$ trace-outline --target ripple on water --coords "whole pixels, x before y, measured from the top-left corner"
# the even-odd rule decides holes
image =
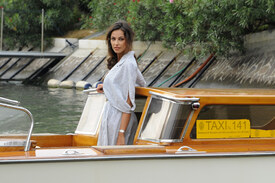
[[[33,115],[35,123],[33,133],[55,133],[62,134],[71,133],[75,131],[77,125],[81,115],[87,96],[81,91],[76,90],[72,89],[50,88],[39,86],[35,86],[19,84],[0,83],[0,96],[3,97],[15,100],[20,101],[22,106],[28,109]]]

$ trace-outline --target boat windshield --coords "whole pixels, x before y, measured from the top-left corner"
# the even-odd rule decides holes
[[[104,94],[96,93],[98,92],[95,91],[88,93],[88,97],[81,116],[79,123],[75,132],[75,133],[79,134],[96,135],[97,132],[99,127],[102,115],[103,110],[106,102],[106,98]]]
[[[183,135],[183,130],[189,116],[192,110],[191,103],[189,102],[179,102],[162,98],[152,96],[151,100],[144,119],[139,136],[139,139],[146,140],[161,142],[173,142],[182,140]]]

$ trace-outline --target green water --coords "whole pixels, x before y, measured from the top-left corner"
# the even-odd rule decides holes
[[[38,86],[34,86],[18,84],[0,83],[0,97],[4,97],[21,102],[21,106],[27,108],[33,115],[35,123],[33,133],[56,133],[60,134],[73,133],[75,130],[81,115],[87,96],[81,91],[76,90],[72,89],[50,88]]]

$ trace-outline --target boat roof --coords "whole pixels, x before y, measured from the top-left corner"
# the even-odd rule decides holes
[[[192,88],[161,88],[141,87],[137,87],[137,94],[139,95],[143,95],[148,96],[150,95],[149,91],[175,97],[208,97],[227,96],[232,96],[236,97],[237,96],[242,97],[240,96],[259,97],[269,97],[274,98],[275,96],[275,89],[212,89]]]

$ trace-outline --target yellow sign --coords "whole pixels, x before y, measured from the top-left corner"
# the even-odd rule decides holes
[[[275,130],[267,130],[255,129],[251,129],[251,136],[252,138],[257,137],[275,137]]]
[[[231,120],[227,119],[215,120],[210,119],[208,120],[197,120],[196,123],[197,138],[199,139],[220,138],[249,138],[250,136],[250,121],[247,119],[235,119]]]

